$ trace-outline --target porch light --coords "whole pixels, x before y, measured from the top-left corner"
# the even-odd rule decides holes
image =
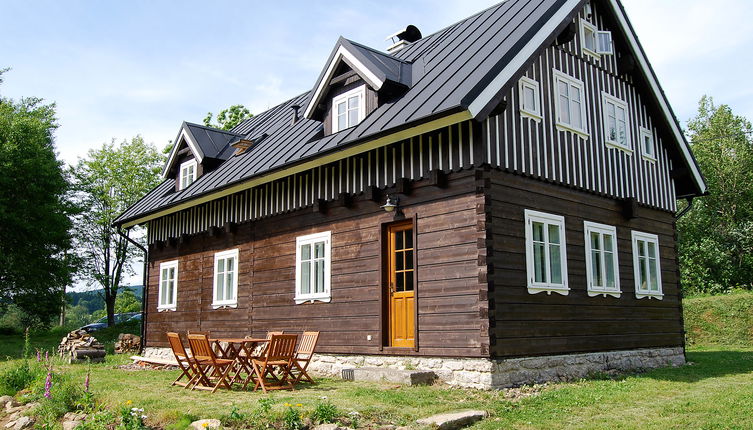
[[[381,206],[386,212],[393,212],[398,206],[398,204],[399,200],[397,196],[389,196],[388,194],[385,205]]]

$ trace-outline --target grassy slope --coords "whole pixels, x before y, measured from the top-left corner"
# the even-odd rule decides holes
[[[710,347],[719,345],[748,347],[753,346],[753,293],[747,292],[743,292],[735,294],[685,299],[683,304],[688,346]]]

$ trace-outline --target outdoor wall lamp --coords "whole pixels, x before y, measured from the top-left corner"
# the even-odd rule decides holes
[[[380,206],[387,212],[393,212],[396,208],[397,210],[398,206],[399,198],[396,196],[392,196],[388,195],[386,201],[385,205]]]

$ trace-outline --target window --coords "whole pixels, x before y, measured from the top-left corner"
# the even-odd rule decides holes
[[[176,310],[177,298],[177,286],[178,282],[177,278],[178,268],[178,260],[166,262],[160,264],[160,275],[158,297],[158,311]]]
[[[656,161],[656,157],[655,150],[653,134],[649,129],[642,127],[640,129],[640,141],[642,153],[643,158],[652,161]]]
[[[364,85],[337,96],[333,99],[332,116],[333,123],[332,126],[332,132],[334,133],[354,126],[364,119],[365,115],[365,86]]]
[[[522,77],[519,82],[520,104],[520,111],[523,116],[537,120],[541,120],[540,98],[539,83],[536,81],[526,77]]]
[[[298,237],[296,241],[296,291],[295,300],[297,304],[316,300],[326,302],[331,301],[330,284],[331,244],[331,231]]]
[[[525,209],[525,227],[528,288],[529,293],[533,294],[544,291],[550,294],[553,291],[564,295],[568,295],[565,231],[564,217]]]
[[[661,299],[663,295],[662,292],[661,275],[659,257],[659,244],[657,235],[633,231],[632,236],[633,259],[636,295],[637,298],[651,297]]]
[[[610,55],[614,54],[611,31],[598,31],[596,27],[587,20],[581,19],[580,22],[580,31],[582,43],[582,51],[584,55],[589,55],[598,59],[600,55]]]
[[[618,267],[616,227],[585,221],[584,220],[585,250],[588,290],[589,296],[606,295],[620,296],[619,276]]]
[[[602,92],[602,105],[603,113],[605,142],[609,145],[630,152],[632,151],[629,132],[630,127],[629,120],[628,108],[625,102],[606,93]]]
[[[238,265],[238,249],[215,253],[214,260],[214,276],[213,299],[212,307],[216,309],[222,307],[237,307]]]
[[[195,159],[184,162],[180,165],[180,190],[187,188],[191,184],[195,181],[196,177],[197,163]]]
[[[583,82],[554,69],[554,80],[556,99],[557,128],[561,130],[572,131],[584,138],[588,138],[588,133],[586,124],[585,99]]]

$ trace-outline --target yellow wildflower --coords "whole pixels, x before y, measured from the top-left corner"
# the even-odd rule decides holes
[[[301,407],[304,406],[300,403],[296,404],[297,407]]]
[[[208,424],[209,423],[206,422],[202,423],[202,427],[206,428],[207,426],[208,428]]]
[[[292,405],[289,403],[285,403],[284,405],[285,407],[289,407]]]
[[[127,400],[126,403],[126,405],[131,405],[132,403],[132,401],[131,400]]]

